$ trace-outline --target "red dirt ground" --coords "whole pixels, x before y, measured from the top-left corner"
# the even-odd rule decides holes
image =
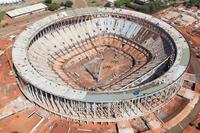
[[[8,38],[2,38],[4,39],[0,39],[0,50],[2,50],[6,48],[11,45],[12,45],[12,41]]]
[[[200,131],[199,131],[194,127],[188,126],[188,127],[184,129],[182,133],[200,133]]]
[[[99,131],[100,133],[104,133],[105,129],[108,133],[115,133],[117,132],[116,127],[116,125],[114,124],[101,124],[103,125],[98,124],[94,124],[90,123],[86,124],[79,124],[68,120],[62,119],[58,117],[53,117],[56,118],[52,123],[49,124],[51,125],[46,126],[45,132],[59,133],[57,132],[59,131],[61,133],[65,132],[63,131],[68,131],[69,129],[69,133],[97,133]],[[87,130],[88,131],[83,131],[83,130]]]
[[[2,133],[6,133],[16,131],[20,133],[26,133],[30,132],[33,127],[40,121],[41,117],[40,117],[36,115],[32,115],[32,116],[28,118],[28,116],[36,109],[31,109],[26,111],[25,111],[15,114],[0,121],[0,127],[1,131],[0,132]]]
[[[71,0],[75,3],[73,3],[73,8],[80,8],[87,7],[87,3],[86,0]]]
[[[100,58],[94,55],[95,57],[89,60],[85,59],[81,60],[81,61],[70,66],[66,68],[64,68],[66,73],[73,73],[70,75],[73,75],[73,77],[76,77],[76,75],[72,74],[75,73],[79,75],[79,77],[75,79],[80,79],[76,82],[80,82],[78,83],[85,88],[95,88],[96,85],[100,83],[101,83],[101,86],[107,84],[118,77],[123,73],[128,70],[131,69],[132,64],[132,60],[131,60],[123,54],[119,53],[121,51],[117,51],[113,49],[107,48],[105,48],[105,49],[101,51],[103,58],[100,57]],[[97,82],[90,74],[91,73],[93,74],[98,71],[99,71]],[[87,68],[90,73],[84,70],[82,70],[88,66],[86,65],[95,65]],[[112,79],[111,77],[112,75]]]
[[[14,99],[16,99],[20,94],[21,96],[21,93],[17,86],[16,82],[15,81],[15,77],[12,72],[9,65],[8,61],[5,55],[4,55],[0,57],[0,107],[4,106],[7,103],[13,100]]]
[[[49,117],[45,119],[39,127],[37,131],[37,133],[65,133],[63,132],[70,133],[98,133],[96,132],[100,131],[100,133],[104,133],[104,131],[107,131],[107,133],[117,133],[116,125],[114,124],[103,124],[101,125],[96,123],[96,124],[91,123],[83,124],[83,123],[81,124],[77,122],[74,122],[70,120],[65,119],[55,115],[50,115]],[[82,130],[87,130],[87,132],[85,131]]]
[[[182,27],[177,27],[177,28],[184,36],[187,40],[190,40],[191,38],[192,45],[190,46],[196,47],[200,47],[200,36],[195,35],[193,34],[190,39],[190,34],[189,34],[191,30],[192,26],[180,26]]]
[[[182,106],[183,106],[187,105],[185,104],[188,103],[188,102],[177,96],[175,97],[173,98],[175,99],[173,99],[166,105],[160,109],[160,111],[165,113],[168,117],[170,116],[175,112]]]

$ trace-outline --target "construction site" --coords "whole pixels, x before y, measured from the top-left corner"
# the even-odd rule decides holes
[[[28,133],[26,132],[37,133],[60,133],[64,132],[71,133],[135,133],[139,132],[152,133],[172,132],[195,133],[199,133],[200,113],[199,93],[200,89],[199,81],[200,71],[199,67],[200,46],[198,10],[196,9],[189,11],[183,7],[174,7],[162,11],[152,16],[148,16],[144,14],[124,9],[90,8],[86,8],[75,10],[61,11],[55,14],[47,11],[33,15],[32,20],[26,20],[29,16],[11,19],[6,16],[3,22],[7,21],[10,23],[19,22],[18,28],[13,28],[12,24],[5,28],[0,28],[0,72],[0,132],[5,133],[11,132]],[[196,12],[196,16],[187,14]]]

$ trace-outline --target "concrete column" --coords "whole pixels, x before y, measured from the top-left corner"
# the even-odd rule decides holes
[[[55,100],[54,101],[55,105],[57,108],[60,113],[62,108],[59,103],[59,98],[55,96]]]
[[[128,110],[128,112],[131,116],[132,114],[132,110],[130,106],[131,101],[128,101],[128,106],[127,104]]]
[[[96,103],[93,103],[93,114],[94,112],[93,116],[94,114],[93,118],[96,118]]]
[[[50,95],[50,98],[51,104],[54,110],[58,111],[58,110],[54,102],[53,95]]]
[[[49,101],[48,95],[45,91],[45,100],[49,108],[51,106],[53,108],[50,102]]]
[[[147,95],[144,99],[145,105],[144,103],[144,107],[148,110],[150,110],[146,107],[147,105],[148,96]]]
[[[39,90],[41,95],[41,98],[44,104],[45,102],[47,104],[44,98],[43,93],[41,90]],[[47,106],[47,105],[46,104],[46,106]]]
[[[44,103],[43,102],[39,96],[39,92],[37,88],[34,90],[36,90],[36,94],[37,98],[40,103]]]
[[[38,96],[38,93],[36,88],[32,88],[34,89],[34,93],[37,100],[40,102],[40,100]]]
[[[58,101],[59,107],[62,113],[66,113],[65,109],[64,108],[62,99],[64,98],[58,98]]]
[[[68,108],[70,111],[72,115],[77,115],[77,114],[74,110],[74,105],[71,99],[70,102],[70,106],[68,102],[67,103]]]
[[[86,115],[89,115],[90,106],[89,103],[86,102]]]
[[[108,112],[108,118],[111,118],[111,112],[110,107],[111,109],[111,103],[108,103],[108,110],[107,108]]]
[[[66,104],[66,99],[64,97],[63,101],[63,105],[61,106],[65,109],[63,109],[67,115],[69,111],[68,110]]]
[[[33,100],[34,98],[33,92],[30,85],[27,86],[29,87],[27,87],[29,91],[30,95],[32,98]]]
[[[36,99],[37,101],[37,98],[35,94],[35,90],[31,85],[30,89],[31,87],[32,94],[35,100]]]

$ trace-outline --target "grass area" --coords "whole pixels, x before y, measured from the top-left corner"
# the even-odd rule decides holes
[[[88,5],[88,6],[92,7],[97,6],[103,6],[104,4],[105,3],[101,0],[86,0],[86,1]]]
[[[2,21],[5,15],[5,12],[0,12],[0,23]]]

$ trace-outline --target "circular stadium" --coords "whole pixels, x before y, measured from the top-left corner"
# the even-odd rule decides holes
[[[17,80],[21,90],[27,98],[46,110],[67,118],[75,120],[97,122],[116,122],[136,118],[158,110],[172,99],[183,85],[183,75],[187,68],[190,58],[190,53],[188,44],[184,38],[175,28],[164,22],[152,16],[137,12],[124,9],[91,7],[82,9],[70,10],[51,15],[36,22],[29,26],[25,31],[20,34],[15,43],[13,48],[12,55]]]

